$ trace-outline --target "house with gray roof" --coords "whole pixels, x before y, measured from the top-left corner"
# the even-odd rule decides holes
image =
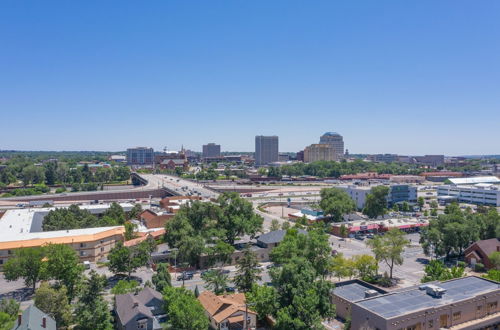
[[[115,307],[117,328],[121,330],[139,329],[152,330],[158,330],[162,329],[160,322],[164,317],[163,299],[161,294],[157,291],[146,286],[144,289],[136,293],[132,293],[116,295],[115,300]]]
[[[272,248],[278,245],[283,239],[286,234],[287,230],[276,230],[260,235],[257,239],[257,245],[263,248]],[[300,229],[297,231],[302,234],[307,234],[307,231]]]
[[[43,312],[34,305],[30,305],[22,314],[18,315],[18,318],[12,330],[56,330],[56,322],[50,316]]]

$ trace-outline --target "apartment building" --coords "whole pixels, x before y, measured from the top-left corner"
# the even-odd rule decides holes
[[[328,144],[312,144],[304,149],[304,162],[309,163],[319,161],[334,161],[340,159],[336,150],[332,145]]]
[[[394,330],[461,329],[496,329],[500,323],[500,311],[498,307],[500,295],[500,284],[483,278],[470,276],[439,283],[427,284],[387,294],[379,295],[354,302],[350,307],[352,320],[351,329],[355,330],[366,329]]]

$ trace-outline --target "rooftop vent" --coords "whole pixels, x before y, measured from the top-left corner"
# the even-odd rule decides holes
[[[365,298],[370,298],[378,295],[379,294],[376,290],[370,289],[371,290],[366,290],[364,293]]]
[[[436,298],[440,298],[445,294],[446,290],[444,288],[438,287],[440,286],[429,284],[431,285],[427,285],[425,289],[426,289],[426,293],[431,296]]]

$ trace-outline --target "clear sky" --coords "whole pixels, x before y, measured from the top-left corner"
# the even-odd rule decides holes
[[[321,134],[327,131],[340,132],[350,153],[448,154],[500,154],[500,1],[441,0],[385,1],[296,1],[292,0],[176,1],[28,1],[6,0],[0,3],[0,149],[37,150],[122,150],[132,146],[177,149],[181,146],[198,151],[204,143],[217,142],[227,151],[254,151],[254,135],[279,135],[281,151],[297,151],[312,143],[317,143]]]

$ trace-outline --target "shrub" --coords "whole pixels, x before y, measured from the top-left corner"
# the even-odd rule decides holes
[[[458,261],[457,264],[458,268],[459,267],[465,268],[467,266],[466,262],[462,261]]]
[[[474,267],[474,270],[477,272],[484,272],[485,270],[485,268],[483,264],[481,263],[476,263]]]
[[[57,188],[55,191],[55,193],[62,193],[66,191],[66,188],[64,187],[59,187],[61,188]]]

